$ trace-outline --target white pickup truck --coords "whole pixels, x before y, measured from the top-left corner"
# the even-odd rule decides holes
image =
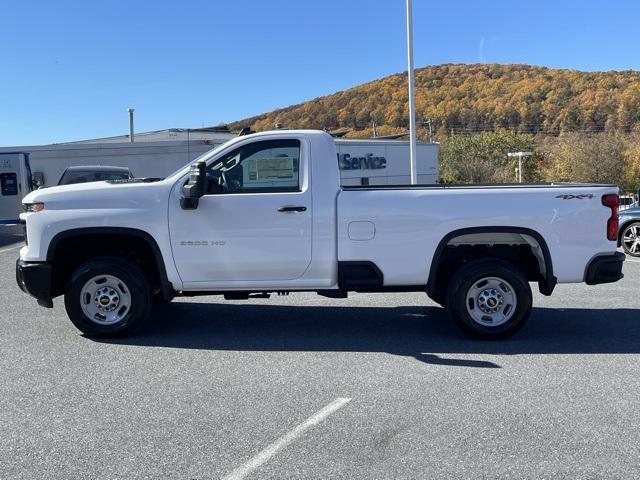
[[[63,294],[66,311],[76,327],[89,336],[125,335],[151,317],[154,303],[171,300],[174,296],[221,295],[230,300],[309,290],[331,298],[346,298],[349,292],[421,291],[449,310],[452,318],[469,333],[484,338],[500,338],[515,333],[529,317],[533,303],[529,282],[536,282],[541,293],[549,296],[557,283],[605,283],[620,280],[624,255],[617,252],[619,190],[613,185],[530,185],[456,186],[444,185],[339,187],[339,174],[335,142],[323,131],[279,131],[241,136],[209,152],[165,179],[112,181],[54,187],[29,193],[23,200],[27,245],[21,249],[16,268],[18,285],[46,307],[53,307],[52,299]]]

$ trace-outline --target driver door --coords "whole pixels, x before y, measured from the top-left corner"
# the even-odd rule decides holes
[[[269,282],[295,279],[303,275],[311,261],[312,217],[311,191],[308,187],[308,150],[305,142],[295,138],[249,141],[213,159],[207,166],[207,189],[196,210],[183,210],[179,204],[186,177],[175,185],[170,199],[169,214],[170,235],[175,264],[185,288],[218,288],[239,286],[244,282]]]

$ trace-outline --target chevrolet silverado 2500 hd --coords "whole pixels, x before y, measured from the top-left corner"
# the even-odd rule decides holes
[[[124,335],[151,317],[153,304],[179,295],[222,294],[227,299],[244,299],[276,292],[311,291],[333,298],[345,298],[349,292],[422,291],[448,309],[452,318],[473,335],[488,338],[504,337],[517,331],[531,314],[532,296],[529,282],[536,282],[541,293],[549,296],[557,283],[605,283],[620,280],[624,255],[616,252],[619,194],[615,185],[431,185],[340,188],[335,142],[329,135],[318,131],[275,131],[242,136],[215,149],[163,180],[124,180],[54,187],[29,193],[24,200],[27,245],[22,248],[16,265],[17,283],[43,306],[52,307],[52,299],[62,294],[70,321],[89,336]]]

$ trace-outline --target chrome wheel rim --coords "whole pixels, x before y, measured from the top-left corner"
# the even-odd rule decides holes
[[[508,282],[498,277],[483,277],[472,284],[467,293],[466,298],[466,308],[472,320],[480,325],[488,327],[496,327],[502,325],[510,320],[514,314],[517,306],[517,297],[513,288]]]
[[[622,241],[623,246],[626,252],[632,255],[640,256],[640,224],[634,224],[626,228],[623,234]]]
[[[119,322],[126,316],[130,309],[131,305],[131,296],[129,291],[124,282],[112,275],[98,275],[86,282],[81,291],[80,296],[80,302],[82,310],[86,317],[93,322],[102,325],[111,325]]]

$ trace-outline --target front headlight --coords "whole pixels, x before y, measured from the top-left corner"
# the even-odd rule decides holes
[[[23,204],[23,208],[25,212],[38,212],[43,211],[45,207],[44,203],[39,202],[37,203],[25,203]]]

